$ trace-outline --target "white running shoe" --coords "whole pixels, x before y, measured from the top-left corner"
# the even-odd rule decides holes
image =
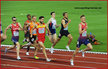
[[[66,46],[66,48],[69,52],[70,50],[69,46]]]
[[[52,60],[48,58],[47,57],[46,61],[49,62]]]
[[[54,51],[53,52],[54,48],[52,46],[50,52],[53,53]]]
[[[24,38],[23,43],[26,41],[26,38]]]
[[[70,61],[72,66],[74,66],[73,60],[71,59]]]
[[[26,52],[26,55],[29,55],[29,52]]]
[[[30,42],[28,43],[27,44],[27,45],[31,45],[31,42]]]
[[[20,60],[21,59],[19,55],[17,58],[17,60]]]
[[[85,52],[81,50],[82,54],[82,57],[85,57],[85,53],[84,55]]]
[[[7,48],[5,48],[5,55],[7,52]]]

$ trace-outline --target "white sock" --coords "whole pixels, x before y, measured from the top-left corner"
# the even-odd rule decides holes
[[[26,55],[29,55],[29,52],[26,52]]]
[[[20,56],[17,56],[18,61],[20,58],[21,60]]]
[[[51,53],[55,52],[53,51],[54,49],[55,48],[51,47]]]
[[[71,64],[73,67],[74,64],[72,58],[71,60]]]
[[[69,52],[70,50],[69,46],[66,46],[66,47],[68,50]]]

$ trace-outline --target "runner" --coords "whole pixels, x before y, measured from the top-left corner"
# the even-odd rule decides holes
[[[23,29],[20,23],[16,22],[17,18],[16,20],[16,17],[12,17],[12,19],[13,23],[8,26],[7,27],[5,30],[5,34],[4,32],[5,36],[8,29],[11,29],[12,35],[12,39],[11,39],[14,44],[12,47],[6,48],[5,49],[5,53],[9,50],[14,49],[12,48],[18,47],[16,49],[17,55],[17,59],[20,60],[21,59],[19,55],[20,49],[19,36],[19,30],[23,30]]]
[[[24,37],[25,37],[23,41],[24,44],[25,41],[29,42],[29,33],[30,35],[29,29],[30,31],[29,25],[31,22],[31,15],[29,13],[27,16],[28,20],[26,20],[23,27],[25,35]]]
[[[82,55],[84,58],[84,52],[87,51],[92,50],[93,49],[91,43],[90,43],[88,38],[87,40],[87,27],[88,29],[85,17],[85,15],[82,15],[80,16],[81,22],[79,25],[79,33],[80,35],[78,39],[76,49],[72,56],[71,63],[71,65],[74,65],[73,61],[74,63],[74,58],[79,50],[81,45],[84,44],[88,47],[83,50],[82,51]]]
[[[30,42],[29,38],[30,34],[30,27],[31,19],[31,15],[29,14],[28,13],[27,18],[29,20],[26,20],[23,27],[25,35],[24,37],[25,37],[23,41],[23,44],[25,42],[29,42],[26,44],[20,47],[22,48],[23,46],[27,46],[27,50],[26,55],[29,55],[30,44],[29,41]]]
[[[49,26],[50,33],[49,34],[49,41],[50,39],[51,43],[55,43],[56,39],[57,41],[56,28],[60,27],[59,26],[59,24],[58,26],[55,18],[55,12],[51,12],[51,17],[48,22],[47,25],[48,26]]]
[[[64,16],[61,22],[61,28],[60,32],[59,37],[56,41],[52,46],[51,49],[51,53],[53,53],[54,47],[56,44],[56,42],[57,44],[59,40],[60,41],[63,36],[65,36],[69,38],[69,39],[68,43],[66,47],[69,52],[70,50],[69,46],[72,40],[72,36],[68,31],[68,25],[71,21],[72,20],[68,20],[68,13],[66,12],[64,12],[63,15]]]
[[[42,50],[45,56],[47,62],[48,60],[48,62],[52,60],[48,58],[46,52],[44,44],[45,38],[45,33],[47,28],[48,33],[49,31],[44,22],[44,16],[40,16],[39,19],[40,22],[38,22],[40,23],[36,25],[37,31],[37,40],[38,46],[42,47]],[[37,58],[38,47],[35,51],[35,56],[34,56],[36,60]]]
[[[2,42],[7,38],[6,35],[3,34],[2,29],[1,20],[0,22],[0,26],[1,30],[0,28],[1,36],[0,34],[1,39],[1,43]]]

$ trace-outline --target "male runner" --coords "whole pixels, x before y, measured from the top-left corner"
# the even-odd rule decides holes
[[[23,43],[26,41],[29,42],[29,33],[30,35],[29,29],[30,31],[29,25],[31,22],[31,15],[29,13],[27,16],[28,20],[26,20],[23,27],[25,35],[25,40],[24,38]]]
[[[59,25],[58,26],[55,18],[55,12],[52,12],[50,13],[51,17],[48,22],[47,25],[48,27],[49,25],[49,29],[50,31],[49,36],[48,36],[50,41],[52,42],[50,43],[55,43],[56,39],[57,41],[56,28],[60,26]]]
[[[30,43],[28,42],[30,42],[29,38],[30,34],[30,24],[32,20],[31,19],[31,15],[29,14],[27,14],[27,19],[29,19],[25,21],[23,28],[24,29],[25,37],[23,41],[24,44],[25,41],[29,43],[26,44],[22,46],[26,46],[27,44],[27,50],[26,55],[29,55]],[[28,47],[28,45],[29,45],[29,46]]]
[[[68,20],[68,13],[66,12],[63,13],[63,18],[61,22],[61,28],[60,32],[59,37],[56,41],[52,46],[51,49],[51,53],[53,53],[54,47],[58,41],[60,41],[63,36],[65,36],[69,38],[69,39],[68,43],[66,47],[68,50],[69,52],[70,50],[69,46],[72,40],[72,36],[68,31],[68,25],[71,21],[72,20]]]
[[[48,33],[49,31],[44,22],[44,16],[40,16],[39,19],[40,23],[39,21],[39,24],[36,25],[37,31],[37,40],[38,46],[42,47],[42,50],[45,56],[47,62],[48,60],[48,62],[51,61],[47,56],[44,44],[45,38],[45,33],[47,28]],[[38,56],[37,55],[37,51],[38,53],[37,49],[38,50],[37,48],[35,51],[35,56]],[[34,58],[37,59],[36,57]]]
[[[80,17],[81,23],[79,25],[79,33],[80,35],[78,39],[76,49],[72,56],[71,63],[71,65],[74,65],[73,61],[74,63],[74,58],[79,50],[81,45],[84,44],[88,47],[83,50],[82,51],[82,55],[84,58],[84,52],[87,51],[92,50],[93,49],[91,43],[90,43],[88,38],[87,40],[87,27],[88,29],[85,17],[85,15],[81,15]]]
[[[11,40],[13,41],[14,45],[12,47],[6,48],[5,47],[5,52],[6,54],[7,50],[10,50],[16,47],[17,46],[16,50],[17,54],[17,59],[20,60],[21,59],[19,55],[20,47],[20,43],[18,42],[19,40],[19,30],[23,30],[23,29],[20,23],[16,22],[17,18],[16,20],[16,17],[12,17],[12,19],[13,23],[8,26],[7,27],[5,30],[5,34],[4,32],[5,36],[8,29],[11,29],[12,35],[12,39]]]
[[[0,28],[1,36],[0,34],[1,39],[1,43],[2,42],[7,38],[6,35],[3,34],[2,29],[1,20],[0,22],[0,26],[1,30]]]

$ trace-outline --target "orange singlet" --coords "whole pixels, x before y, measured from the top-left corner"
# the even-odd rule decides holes
[[[38,22],[36,22],[34,25],[33,22],[30,23],[30,34],[32,34],[32,35],[37,35],[37,33],[36,33],[36,28],[33,27],[35,26],[35,24],[38,24]],[[33,29],[33,31],[31,31]],[[33,28],[34,28],[34,29]]]

